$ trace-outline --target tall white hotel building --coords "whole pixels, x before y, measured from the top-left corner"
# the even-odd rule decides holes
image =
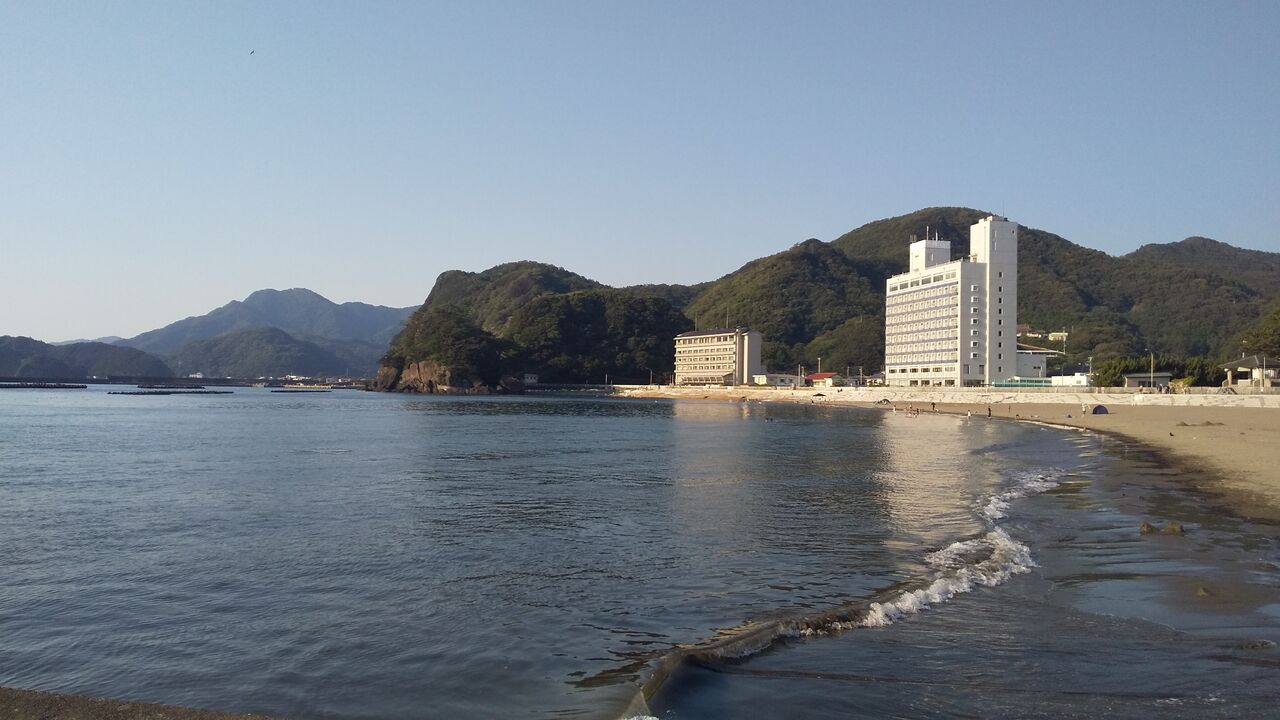
[[[895,386],[980,386],[1008,380],[1018,374],[1017,329],[1017,224],[996,216],[989,216],[970,227],[970,256],[952,261],[951,242],[928,238],[911,243],[909,271],[887,279],[886,306],[886,383]]]

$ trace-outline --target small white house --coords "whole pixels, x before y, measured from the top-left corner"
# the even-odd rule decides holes
[[[525,386],[536,385],[539,383],[539,378],[538,374],[532,373],[524,373],[522,381]]]
[[[1053,376],[1050,378],[1052,387],[1087,387],[1091,384],[1089,375],[1086,373],[1076,373],[1071,375]]]
[[[804,387],[804,379],[799,375],[767,373],[765,374],[756,374],[752,375],[752,384],[758,386],[780,387],[787,388]]]

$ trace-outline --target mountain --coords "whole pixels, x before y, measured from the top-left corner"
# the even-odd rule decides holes
[[[936,236],[952,243],[953,260],[968,253],[969,226],[991,213],[972,208],[936,207],[869,223],[826,243],[812,238],[781,252],[749,262],[717,280],[693,286],[651,285],[614,289],[559,267],[529,262],[506,263],[480,273],[452,271],[441,274],[419,314],[432,307],[455,307],[492,338],[515,344],[506,349],[509,370],[517,357],[524,367],[568,383],[594,379],[612,366],[611,375],[670,366],[670,338],[682,324],[665,313],[680,310],[688,323],[701,328],[742,325],[760,330],[765,336],[764,359],[773,370],[789,370],[798,366],[876,370],[882,365],[885,279],[906,270],[911,239]],[[1073,243],[1051,232],[1023,226],[1019,234],[1019,321],[1040,330],[1068,330],[1068,359],[1082,362],[1095,355],[1098,362],[1151,352],[1167,356],[1216,358],[1239,352],[1242,334],[1280,303],[1280,254],[1246,250],[1203,238],[1143,247],[1128,255],[1114,256]],[[619,298],[662,301],[642,313],[647,321],[623,331],[600,318],[618,317]],[[395,364],[413,357],[400,338],[385,358]],[[414,332],[418,343],[433,331],[420,324]],[[639,348],[660,348],[663,358],[649,357]],[[620,334],[627,334],[626,351],[619,351]]]
[[[1165,244],[1148,244],[1123,257],[1135,263],[1156,263],[1209,273],[1232,278],[1243,286],[1273,297],[1280,297],[1280,253],[1268,252],[1238,248],[1219,241],[1203,237],[1190,237],[1178,242]]]
[[[699,328],[745,326],[761,331],[764,336],[764,359],[766,366],[781,369],[794,367],[805,362],[804,346],[825,334],[836,331],[847,323],[883,327],[882,283],[866,276],[866,266],[831,245],[812,238],[780,253],[756,260],[708,285],[684,310]],[[882,341],[825,358],[831,367],[849,365],[878,366],[882,360]]]
[[[51,342],[52,345],[60,346],[91,342],[109,344],[115,344],[124,339],[118,336],[105,336],[92,339],[78,339],[72,340]]]
[[[384,345],[397,334],[414,308],[393,308],[356,302],[337,304],[310,290],[297,288],[286,290],[258,290],[241,301],[233,301],[204,315],[191,317],[125,340],[121,344],[159,354],[169,353],[190,342],[209,339],[231,331],[257,327],[275,327],[297,337],[317,337],[335,340],[350,340]]]
[[[602,284],[558,267],[536,262],[523,261],[502,264],[478,273],[450,270],[439,275],[422,308],[455,305],[463,308],[469,317],[487,332],[502,336],[507,330],[511,317],[519,308],[540,295],[603,288]]]
[[[336,354],[314,343],[298,339],[277,328],[269,327],[257,327],[229,332],[210,339],[188,343],[169,355],[170,364],[181,376],[199,372],[210,377],[231,377],[238,378],[281,377],[287,374],[318,376],[344,375],[348,363]]]
[[[157,358],[139,350],[94,342],[87,342],[58,346],[23,337],[0,336],[0,377],[44,378],[55,379],[84,379],[92,377],[122,376],[155,378],[172,376],[173,372],[166,364]]]
[[[441,388],[466,391],[512,384],[503,377],[517,377],[528,371],[538,373],[542,382],[603,382],[606,375],[616,380],[647,381],[652,377],[661,378],[673,370],[671,337],[693,326],[666,297],[682,294],[668,286],[614,289],[552,266],[535,263],[509,263],[481,273],[444,273],[422,307],[412,316],[383,359],[375,385],[380,388],[434,392]]]
[[[1147,245],[1128,255],[1118,257],[1077,245],[1053,233],[1025,226],[1019,233],[1019,322],[1039,329],[1069,331],[1068,350],[1073,357],[1113,357],[1152,350],[1159,354],[1213,356],[1229,354],[1241,333],[1280,297],[1280,254],[1240,249],[1200,237],[1166,245]],[[967,208],[930,208],[903,216],[869,223],[831,242],[855,260],[874,280],[879,302],[883,302],[883,279],[906,269],[909,238],[938,232],[942,240],[951,240],[954,258],[968,251],[968,225],[990,213]]]
[[[356,302],[337,304],[310,290],[297,288],[286,290],[258,290],[241,301],[233,301],[204,315],[191,317],[119,342],[120,345],[137,348],[165,357],[176,354],[184,363],[200,365],[193,353],[197,348],[214,346],[192,344],[251,328],[278,328],[296,340],[313,344],[339,359],[332,364],[334,374],[371,375],[377,368],[379,359],[415,308],[393,308]],[[265,368],[276,366],[246,364],[238,367],[255,370],[247,378],[270,374]],[[276,357],[274,348],[261,348],[256,357],[265,358]],[[227,357],[209,358],[210,366],[224,367]]]

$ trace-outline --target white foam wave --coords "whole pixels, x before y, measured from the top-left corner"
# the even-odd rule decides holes
[[[991,496],[980,506],[979,513],[992,527],[981,537],[956,542],[925,556],[925,561],[934,572],[933,578],[923,587],[903,592],[890,601],[872,603],[864,616],[860,619],[832,623],[829,627],[803,630],[802,635],[815,635],[861,627],[879,627],[888,625],[981,586],[989,587],[1002,584],[1015,575],[1026,573],[1036,566],[1028,547],[1012,537],[995,523],[1006,518],[1013,501],[1056,488],[1059,484],[1055,473],[1033,472],[1017,476],[1012,487]]]
[[[993,523],[1007,517],[1011,501],[1047,491],[1057,487],[1059,483],[1055,477],[1042,473],[1027,473],[1019,478],[1014,486],[1004,491],[991,496],[981,508],[979,512],[985,519]]]
[[[960,559],[977,551],[982,544],[989,552],[986,558],[976,563],[961,565],[941,574],[925,587],[905,592],[889,602],[872,604],[866,615],[856,626],[865,627],[878,627],[887,625],[981,586],[997,586],[1007,581],[1014,575],[1028,572],[1036,565],[1027,546],[1011,538],[1003,529],[995,528],[979,539],[959,542],[931,555],[931,564],[954,564]]]

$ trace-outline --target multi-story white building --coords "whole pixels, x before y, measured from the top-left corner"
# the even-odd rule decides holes
[[[761,357],[762,336],[760,332],[739,328],[686,332],[675,337],[675,385],[732,385],[751,384],[752,376],[765,373]]]
[[[950,242],[930,238],[911,243],[909,270],[886,281],[886,384],[897,386],[980,386],[1008,380],[1018,374],[1017,339],[1017,224],[992,215],[970,226],[970,256],[952,261]]]

